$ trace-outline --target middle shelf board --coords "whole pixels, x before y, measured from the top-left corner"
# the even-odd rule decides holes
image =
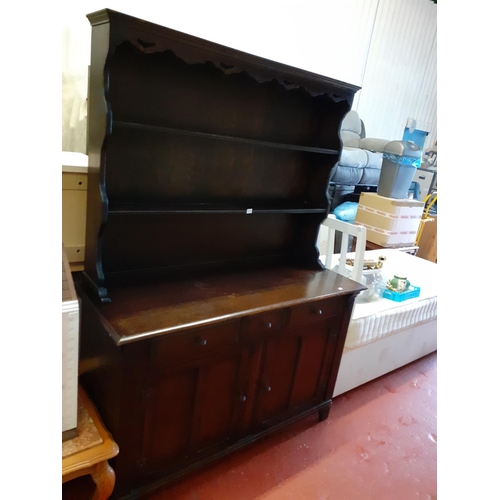
[[[106,140],[102,170],[105,189],[111,203],[126,203],[138,200],[156,200],[212,203],[231,203],[236,199],[240,208],[253,208],[253,200],[262,205],[277,202],[282,203],[308,202],[313,206],[323,206],[323,196],[331,172],[338,160],[338,155],[259,146],[251,142],[223,141],[212,140],[204,136],[194,136],[182,134],[155,134],[142,129],[137,130],[115,127]]]
[[[117,215],[136,214],[208,214],[244,214],[248,215],[255,214],[313,214],[326,213],[326,207],[312,206],[308,204],[303,204],[263,205],[254,206],[250,205],[245,206],[228,204],[204,203],[194,203],[190,204],[184,203],[172,204],[158,203],[110,203],[108,213]]]
[[[233,142],[237,142],[246,144],[277,149],[282,149],[323,154],[330,155],[339,155],[339,150],[318,147],[314,147],[291,144],[279,143],[253,139],[217,134],[195,131],[184,130],[168,127],[114,120],[113,127],[129,129],[142,130],[153,132],[171,134],[175,134],[201,138]]]

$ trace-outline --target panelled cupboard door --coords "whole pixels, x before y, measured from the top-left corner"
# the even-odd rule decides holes
[[[253,416],[254,427],[257,429],[271,425],[281,418],[292,415],[322,402],[327,399],[325,393],[337,338],[337,328],[330,323],[323,322],[308,327],[292,331],[283,332],[267,340],[264,347],[264,357],[261,373],[258,381]]]
[[[238,430],[241,426],[247,393],[250,362],[250,351],[242,346],[218,354],[182,364],[165,373],[154,382],[154,387],[148,391],[143,447],[143,461],[149,470],[160,468],[175,469],[183,462],[189,462],[222,448],[235,439]]]

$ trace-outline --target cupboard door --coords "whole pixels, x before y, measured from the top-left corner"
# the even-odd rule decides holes
[[[258,427],[266,427],[275,423],[279,420],[300,412],[331,398],[326,393],[327,386],[335,349],[337,328],[323,322],[309,327],[280,334],[267,341],[264,348],[264,359],[260,376],[257,385],[257,390],[254,409],[254,425]]]
[[[154,386],[148,392],[146,411],[145,433],[143,445],[143,461],[149,469],[165,468],[174,470],[193,462],[210,453],[225,446],[234,439],[241,423],[245,404],[248,384],[250,354],[245,348],[238,348],[226,352],[180,365],[154,380]]]

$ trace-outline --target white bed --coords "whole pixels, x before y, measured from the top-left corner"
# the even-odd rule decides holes
[[[400,271],[406,274],[411,284],[421,287],[420,297],[397,302],[384,298],[365,303],[362,296],[357,299],[350,322],[336,385],[333,396],[337,396],[428,354],[437,350],[437,264],[397,250],[385,250],[365,251],[365,259],[377,260],[380,254],[386,256],[387,260],[384,266],[384,274],[392,275]]]

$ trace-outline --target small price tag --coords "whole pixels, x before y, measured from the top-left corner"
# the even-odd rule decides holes
[[[250,208],[246,210],[246,214],[252,214],[253,210],[254,209]]]

